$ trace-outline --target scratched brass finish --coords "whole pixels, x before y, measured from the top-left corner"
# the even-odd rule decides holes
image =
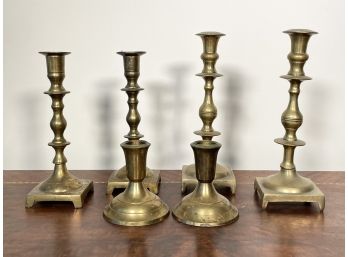
[[[203,52],[201,56],[204,66],[202,72],[196,75],[202,77],[205,81],[205,87],[204,85],[205,95],[204,100],[199,110],[199,115],[203,123],[201,130],[195,131],[194,134],[201,136],[203,140],[211,141],[214,136],[220,135],[220,132],[213,130],[212,124],[217,115],[217,109],[214,103],[212,94],[214,87],[213,83],[216,78],[222,76],[222,75],[216,72],[215,64],[219,56],[217,53],[217,48],[218,42],[221,36],[225,35],[218,32],[203,32],[196,35],[201,36],[203,43]],[[216,188],[230,188],[232,194],[235,194],[236,188],[236,180],[233,172],[231,168],[217,164],[214,184]],[[182,192],[184,193],[193,189],[197,184],[197,180],[195,176],[195,164],[184,165],[182,171]]]
[[[128,181],[125,191],[115,197],[106,207],[103,214],[104,218],[110,223],[127,226],[142,226],[157,223],[165,219],[169,213],[169,208],[157,195],[147,190],[143,182],[146,176],[147,169],[146,166],[146,159],[147,153],[150,143],[139,139],[144,136],[140,134],[137,128],[140,121],[140,115],[137,109],[138,100],[137,95],[141,89],[137,83],[139,75],[140,61],[140,56],[146,52],[118,52],[123,56],[125,73],[128,83],[122,90],[126,92],[128,96],[129,111],[127,115],[127,122],[130,128],[129,133],[125,136],[129,140],[121,144],[125,155],[126,167],[126,174]]]
[[[139,139],[143,137],[143,135],[139,133],[138,128],[141,118],[137,110],[137,106],[138,102],[137,97],[139,91],[144,89],[139,87],[137,81],[140,74],[139,71],[139,56],[145,53],[143,52],[139,52],[138,55],[129,55],[126,53],[118,53],[122,55],[126,54],[124,61],[124,74],[127,80],[127,86],[121,90],[125,91],[129,97],[128,103],[129,107],[129,111],[127,115],[127,122],[130,128],[129,133],[123,137],[127,138],[129,141],[137,143]],[[108,180],[107,185],[106,194],[112,194],[115,189],[119,189],[126,188],[129,182],[127,175],[126,167],[124,166],[118,170],[113,171]],[[152,170],[146,167],[146,176],[143,182],[145,187],[149,189],[152,193],[158,194],[159,189],[160,177],[160,172],[156,170]]]
[[[260,200],[262,208],[265,209],[269,202],[314,202],[318,203],[321,212],[325,207],[325,196],[320,190],[310,179],[300,176],[296,171],[294,163],[294,152],[296,147],[305,145],[304,141],[297,139],[296,132],[303,122],[303,117],[299,109],[298,102],[298,98],[300,91],[300,85],[303,81],[312,79],[304,74],[303,67],[308,58],[306,51],[308,42],[311,36],[318,33],[313,31],[301,29],[296,29],[283,32],[290,36],[291,40],[291,51],[288,56],[291,67],[287,75],[280,77],[286,79],[290,82],[290,90],[289,88],[290,99],[286,109],[281,116],[281,120],[286,132],[283,138],[278,138],[273,141],[284,146],[284,151],[283,161],[280,165],[281,170],[277,174],[266,177],[259,177],[255,179],[254,186]]]
[[[67,159],[64,154],[65,147],[70,144],[64,137],[63,133],[67,125],[67,123],[63,115],[63,110],[64,106],[63,101],[63,97],[70,92],[66,91],[62,84],[65,75],[64,66],[65,55],[70,54],[67,52],[39,52],[46,56],[47,69],[48,77],[51,83],[50,89],[44,93],[47,94],[52,98],[52,104],[53,116],[50,123],[51,128],[54,133],[54,139],[48,144],[55,149],[55,156],[53,160],[54,166],[53,174],[47,179],[38,185],[29,192],[26,198],[26,207],[29,208],[33,206],[36,202],[49,201],[69,201],[73,202],[75,208],[82,208],[85,199],[89,191],[93,191],[93,181],[82,179],[81,180],[72,175],[68,170],[66,166]]]
[[[230,224],[238,219],[238,211],[236,207],[231,204],[229,200],[217,192],[214,186],[213,181],[215,177],[217,153],[222,145],[214,141],[208,140],[202,140],[191,143],[191,146],[194,152],[195,161],[196,175],[198,182],[195,190],[183,198],[181,202],[174,208],[173,213],[174,218],[180,222],[194,226],[209,227],[220,226]]]

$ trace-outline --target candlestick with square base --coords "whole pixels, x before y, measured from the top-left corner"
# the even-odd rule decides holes
[[[52,98],[52,104],[51,106],[54,114],[50,123],[52,129],[54,133],[54,139],[48,144],[55,149],[55,156],[53,162],[55,164],[53,173],[49,178],[42,182],[30,191],[26,198],[26,207],[29,208],[33,206],[36,202],[51,201],[69,201],[73,202],[75,208],[81,208],[88,193],[93,190],[93,182],[85,179],[78,179],[69,172],[66,166],[67,159],[64,154],[65,147],[70,144],[64,137],[63,133],[67,125],[67,123],[63,115],[63,110],[64,106],[63,101],[63,97],[70,92],[66,91],[62,84],[65,74],[64,68],[65,60],[65,55],[69,54],[69,52],[40,52],[47,57],[46,58],[48,77],[51,83],[51,86],[49,90],[44,93],[47,94]]]
[[[254,186],[256,192],[260,200],[262,208],[265,210],[269,202],[293,203],[302,202],[313,202],[318,203],[321,212],[325,207],[325,196],[315,184],[310,179],[300,176],[296,171],[294,163],[294,152],[296,147],[305,145],[305,142],[297,139],[296,132],[303,122],[303,117],[298,106],[298,98],[300,91],[300,85],[303,81],[312,79],[304,74],[303,67],[308,58],[306,51],[308,42],[311,36],[318,33],[313,31],[301,29],[287,30],[283,33],[289,34],[291,41],[291,51],[288,56],[291,68],[287,75],[281,76],[282,78],[287,79],[290,83],[290,88],[289,90],[290,98],[287,109],[283,113],[281,119],[283,125],[286,131],[284,137],[275,139],[276,143],[283,145],[284,149],[284,155],[282,163],[280,165],[281,169],[279,173],[266,177],[259,177],[255,179]]]

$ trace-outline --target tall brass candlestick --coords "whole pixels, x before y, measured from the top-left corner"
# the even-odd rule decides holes
[[[138,105],[137,95],[140,90],[144,90],[137,85],[137,81],[139,76],[139,67],[134,66],[135,64],[139,65],[139,57],[143,53],[139,53],[139,56],[136,55],[131,55],[127,53],[119,53],[122,55],[127,54],[124,60],[125,73],[124,73],[127,80],[127,84],[123,91],[126,91],[129,97],[128,103],[129,107],[129,111],[127,117],[127,122],[130,127],[130,131],[124,137],[128,139],[132,143],[136,144],[143,135],[139,133],[138,128],[141,118],[137,110],[137,103]],[[114,171],[110,176],[107,183],[107,187],[106,194],[112,194],[115,189],[119,189],[126,188],[129,182],[127,174],[126,166],[124,166],[118,170]],[[156,194],[158,193],[160,180],[160,172],[157,170],[153,170],[146,167],[146,174],[145,178],[143,182],[146,188],[147,188],[152,192]],[[135,68],[136,70],[132,70]]]
[[[238,219],[238,211],[236,207],[232,205],[228,199],[218,193],[215,189],[213,182],[215,175],[217,154],[222,145],[217,142],[209,140],[201,140],[192,143],[191,146],[194,152],[195,162],[196,176],[198,180],[198,184],[193,192],[183,198],[181,202],[174,208],[173,213],[174,218],[183,223],[195,226],[209,227],[220,226],[230,224]]]
[[[169,208],[158,196],[146,189],[143,182],[146,176],[146,159],[147,153],[150,143],[144,140],[139,140],[142,136],[137,129],[140,120],[140,116],[137,107],[138,102],[137,97],[140,90],[142,90],[136,82],[139,76],[140,56],[146,52],[118,52],[123,56],[125,73],[128,83],[122,90],[126,92],[128,96],[129,111],[127,117],[127,122],[130,127],[129,133],[125,136],[129,140],[121,144],[125,155],[126,167],[128,182],[125,191],[114,198],[106,207],[103,214],[105,219],[109,222],[115,224],[129,226],[140,226],[153,224],[161,221],[169,215]]]
[[[203,71],[196,75],[204,78],[205,82],[205,87],[204,85],[205,95],[204,100],[199,110],[199,115],[203,123],[203,127],[200,130],[193,132],[197,135],[201,136],[203,140],[211,141],[214,136],[220,135],[220,132],[213,130],[212,124],[217,115],[217,109],[213,101],[213,96],[212,94],[214,87],[213,83],[216,78],[222,76],[222,75],[216,72],[215,64],[219,56],[217,53],[217,48],[218,42],[221,36],[225,35],[218,32],[203,32],[196,35],[201,36],[203,43],[203,48],[204,50],[201,56],[204,64]],[[214,182],[215,187],[220,188],[230,188],[233,195],[236,190],[236,180],[233,172],[231,168],[217,164]],[[195,164],[184,165],[182,171],[182,191],[183,193],[190,189],[193,189],[197,184],[197,180],[195,174]]]
[[[255,189],[260,199],[263,210],[267,207],[268,202],[317,202],[321,211],[325,208],[325,196],[320,190],[310,179],[300,176],[296,171],[294,163],[294,152],[296,147],[305,145],[305,142],[297,139],[296,132],[303,122],[303,117],[298,106],[298,98],[300,91],[300,85],[302,81],[309,80],[312,78],[306,76],[303,70],[303,67],[308,58],[306,51],[308,42],[311,36],[318,33],[313,31],[302,29],[287,30],[283,33],[289,34],[291,41],[291,51],[288,56],[291,67],[287,75],[280,77],[286,79],[290,82],[290,90],[289,88],[290,99],[287,108],[282,115],[281,120],[286,132],[283,138],[274,139],[276,143],[283,145],[284,149],[284,155],[283,160],[280,166],[281,169],[279,173],[264,178],[260,177],[256,178],[254,184]]]
[[[47,69],[48,77],[51,83],[51,87],[44,93],[49,95],[52,99],[52,104],[53,116],[50,125],[54,133],[54,139],[49,144],[56,152],[53,160],[54,166],[53,174],[47,179],[35,187],[26,197],[26,207],[32,207],[36,202],[47,201],[69,201],[73,202],[75,208],[81,208],[86,197],[89,191],[93,191],[93,181],[82,179],[81,180],[72,175],[68,170],[66,166],[67,159],[64,154],[65,147],[70,144],[64,137],[63,133],[67,125],[67,123],[63,115],[63,110],[64,106],[63,101],[63,97],[70,92],[66,91],[62,84],[65,74],[64,67],[65,55],[69,54],[69,52],[39,52],[46,56]]]

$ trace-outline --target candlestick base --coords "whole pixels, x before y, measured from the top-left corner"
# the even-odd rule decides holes
[[[321,213],[325,207],[325,196],[317,186],[309,179],[296,174],[296,176],[289,178],[279,173],[266,177],[256,177],[254,184],[254,188],[259,198],[262,209],[266,209],[269,202],[288,203],[312,203],[310,202],[318,203]]]
[[[127,177],[127,173],[126,166],[125,166],[120,169],[115,171],[113,171],[108,180],[106,194],[107,194],[111,195],[115,189],[124,189],[128,186],[129,181]],[[143,181],[144,186],[149,189],[149,190],[155,194],[158,194],[160,181],[161,179],[159,170],[152,170],[148,168],[146,168],[146,176],[144,180]]]
[[[106,207],[103,213],[104,218],[109,222],[114,224],[128,226],[141,226],[154,224],[160,222],[166,218],[169,214],[169,207],[156,195],[148,190],[143,186],[142,182],[130,182],[125,191],[115,197]]]
[[[42,182],[35,187],[27,194],[26,199],[26,208],[30,208],[34,206],[36,202],[55,201],[69,201],[73,203],[75,208],[82,208],[85,200],[89,192],[93,192],[93,181],[84,179],[79,179],[80,187],[76,189],[72,188],[62,191],[55,192],[44,186],[46,181]],[[59,189],[59,182],[54,186]],[[61,185],[64,187],[67,185]]]
[[[219,191],[219,189],[226,188],[230,189],[232,194],[235,194],[236,190],[236,181],[235,176],[232,170],[232,169],[229,168],[225,166],[218,164],[217,163],[216,168],[215,178],[213,182],[215,188]],[[198,183],[198,182],[196,178],[195,164],[194,164],[189,165],[184,165],[182,169],[182,193],[187,193],[185,192],[193,191]]]
[[[212,183],[198,183],[196,189],[191,193],[183,198],[181,202],[175,207],[172,213],[175,219],[185,224],[194,226],[207,227],[223,226],[235,222],[239,216],[237,208],[231,204],[229,200],[217,192],[214,187]]]

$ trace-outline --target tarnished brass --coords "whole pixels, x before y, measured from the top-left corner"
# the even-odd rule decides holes
[[[282,123],[286,131],[284,137],[275,139],[276,143],[283,145],[284,149],[284,155],[282,163],[280,165],[281,170],[277,174],[266,177],[259,177],[255,179],[254,186],[260,200],[262,208],[265,209],[269,202],[314,202],[318,203],[320,210],[323,211],[325,204],[325,196],[320,190],[310,179],[300,176],[296,171],[294,163],[294,152],[296,147],[305,145],[305,142],[297,139],[296,132],[303,122],[303,117],[298,106],[298,98],[300,91],[300,84],[303,81],[312,79],[304,74],[303,67],[308,58],[306,51],[308,42],[311,36],[318,32],[302,29],[295,29],[283,31],[291,37],[291,51],[288,56],[291,67],[287,75],[280,77],[286,79],[290,82],[290,87],[289,91],[290,97],[289,103],[281,118]]]
[[[127,80],[127,84],[125,88],[121,89],[128,94],[129,98],[128,104],[129,106],[129,111],[127,117],[127,122],[130,127],[130,131],[124,137],[130,141],[135,143],[139,141],[139,139],[143,137],[143,135],[139,133],[138,128],[141,118],[137,110],[138,101],[136,98],[139,91],[142,90],[137,83],[139,75],[139,56],[145,52],[139,52],[138,55],[129,55],[129,53],[119,53],[119,54],[128,56],[124,60],[124,74]],[[112,194],[115,189],[119,189],[126,188],[129,182],[127,176],[126,167],[124,166],[118,170],[113,171],[108,180],[107,185],[106,194]],[[156,170],[152,170],[146,167],[146,176],[143,182],[145,187],[149,189],[152,192],[156,194],[158,193],[160,180],[160,172]]]
[[[199,110],[199,115],[203,123],[203,127],[200,130],[193,132],[197,135],[201,136],[203,140],[212,140],[213,137],[221,134],[221,133],[213,129],[212,124],[217,115],[217,109],[213,101],[213,97],[212,93],[214,88],[214,79],[223,75],[216,73],[215,64],[219,56],[217,53],[217,48],[218,42],[221,36],[225,35],[218,32],[204,32],[196,34],[201,37],[203,42],[203,52],[200,58],[203,60],[204,66],[202,72],[196,75],[202,77],[205,81],[205,87],[204,85],[205,95],[204,100]],[[233,172],[231,168],[217,164],[216,171],[216,175],[214,181],[215,188],[230,188],[232,194],[235,194],[236,188],[236,180]],[[184,165],[182,171],[182,192],[185,193],[185,192],[193,189],[197,184],[197,180],[195,177],[195,164]]]
[[[139,139],[144,136],[138,132],[137,128],[140,121],[140,114],[138,113],[137,106],[138,103],[137,96],[140,90],[142,90],[136,82],[139,76],[140,56],[146,52],[119,52],[118,54],[123,55],[125,75],[128,81],[127,86],[121,90],[126,92],[128,96],[129,111],[127,115],[127,122],[130,127],[129,134],[125,136],[129,140],[121,144],[125,155],[126,166],[128,183],[125,190],[114,198],[106,207],[103,214],[104,218],[109,222],[115,224],[129,226],[142,226],[157,223],[165,219],[169,213],[169,208],[158,196],[146,189],[143,182],[146,176],[146,159],[147,153],[150,143]]]
[[[194,152],[196,175],[198,182],[195,190],[183,198],[181,202],[174,208],[173,215],[178,221],[189,225],[207,227],[221,226],[232,223],[238,219],[238,211],[236,207],[231,204],[229,200],[216,191],[213,182],[215,176],[217,155],[221,145],[217,142],[210,140],[201,140],[191,143],[191,146]]]
[[[66,166],[67,159],[64,154],[65,147],[70,144],[64,137],[63,133],[67,125],[67,123],[63,115],[63,110],[64,106],[63,101],[63,97],[70,92],[66,91],[62,84],[65,74],[64,67],[65,55],[69,54],[69,52],[39,52],[46,56],[47,69],[48,77],[51,83],[50,89],[44,93],[47,94],[52,98],[53,117],[50,123],[51,128],[54,133],[54,139],[48,145],[52,146],[56,152],[53,160],[54,166],[53,174],[47,179],[38,185],[29,192],[26,198],[26,207],[31,208],[36,202],[49,201],[69,201],[73,202],[75,208],[82,208],[83,203],[89,191],[93,191],[93,182],[85,179],[78,179],[69,172]]]
[[[111,195],[115,189],[122,189],[126,188],[129,182],[129,181],[127,177],[127,173],[126,166],[124,166],[118,170],[113,171],[108,179],[106,193],[109,195]],[[158,194],[159,188],[159,184],[161,179],[160,176],[160,171],[158,170],[152,170],[148,168],[146,168],[146,174],[145,178],[143,182],[144,186],[149,189],[152,193]]]

